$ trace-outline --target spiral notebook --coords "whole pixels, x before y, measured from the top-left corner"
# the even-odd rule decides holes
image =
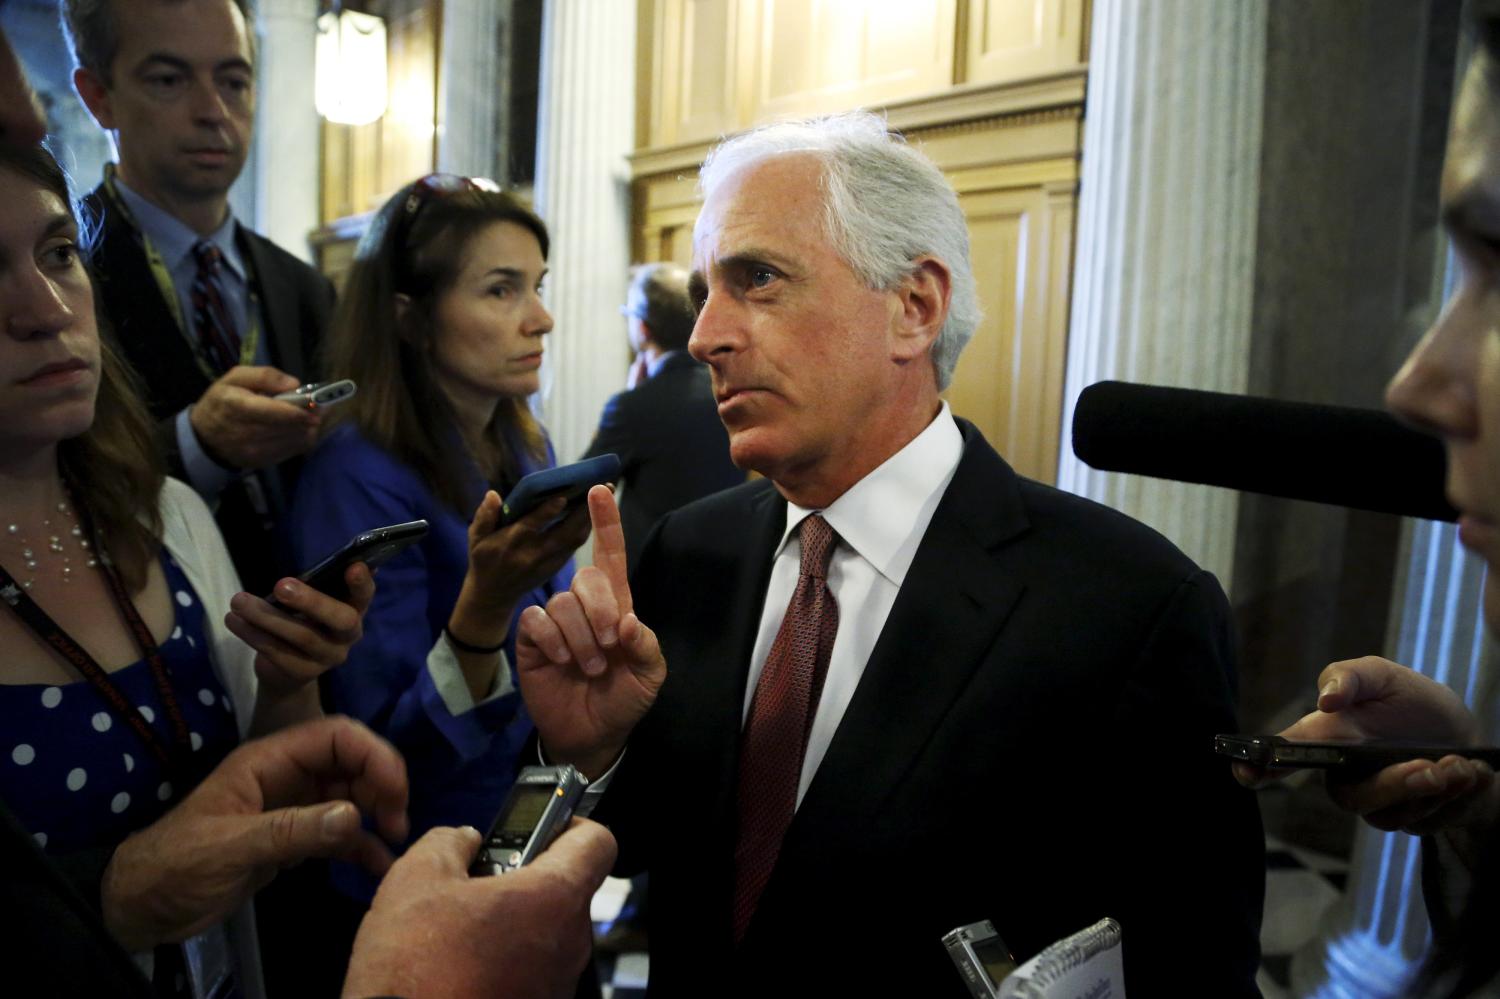
[[[1006,976],[999,986],[999,999],[1125,999],[1121,951],[1121,932],[1119,924],[1113,918],[1105,918],[1097,923],[1052,944]]]

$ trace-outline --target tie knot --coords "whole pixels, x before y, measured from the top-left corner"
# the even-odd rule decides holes
[[[192,251],[199,267],[213,274],[217,275],[222,259],[222,255],[218,247],[213,243],[207,240],[202,240],[195,244]]]
[[[799,536],[801,552],[799,573],[803,575],[809,575],[819,579],[826,579],[827,572],[837,535],[828,523],[819,515],[815,514],[804,519],[799,528]]]

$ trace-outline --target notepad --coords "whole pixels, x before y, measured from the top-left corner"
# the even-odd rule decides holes
[[[1120,926],[1114,919],[1106,918],[1049,946],[1006,976],[999,986],[999,999],[1125,999]]]

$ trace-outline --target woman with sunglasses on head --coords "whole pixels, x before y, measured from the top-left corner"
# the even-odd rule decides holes
[[[550,444],[529,409],[552,320],[539,298],[548,248],[547,228],[529,208],[488,181],[434,174],[405,187],[386,203],[361,241],[328,338],[327,374],[356,381],[357,395],[330,413],[331,431],[304,466],[291,515],[294,549],[307,565],[373,527],[421,519],[431,523],[428,535],[383,566],[364,642],[324,691],[331,709],[358,717],[394,742],[409,761],[413,836],[435,825],[488,826],[511,784],[520,750],[531,731],[511,673],[516,616],[570,586],[573,551],[588,537],[588,513],[580,507],[557,524],[564,500],[554,499],[508,527],[497,529],[503,497],[523,475],[555,464]],[[367,897],[372,885],[351,883],[339,870],[340,888]]]
[[[123,363],[99,335],[93,285],[82,262],[79,233],[63,174],[42,146],[0,148],[0,379],[0,732],[0,797],[41,848],[73,874],[84,892],[98,898],[100,877],[115,846],[177,804],[243,737],[321,714],[315,677],[341,661],[360,634],[361,614],[374,588],[367,569],[357,565],[346,576],[352,595],[348,605],[285,579],[275,589],[283,610],[242,591],[211,513],[190,487],[164,476],[147,414]],[[241,968],[254,959],[253,936],[236,928],[230,935]],[[123,940],[130,927],[111,926]]]

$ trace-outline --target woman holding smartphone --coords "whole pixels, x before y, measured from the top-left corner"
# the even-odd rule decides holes
[[[153,442],[152,425],[123,363],[100,338],[92,282],[84,267],[64,176],[45,148],[0,148],[0,398],[0,774],[0,796],[41,848],[97,891],[99,874],[115,845],[178,803],[242,738],[321,714],[315,677],[342,661],[359,634],[373,583],[363,566],[350,569],[348,605],[288,579],[276,584],[281,610],[242,591],[212,515],[191,488],[165,476]],[[229,934],[239,962],[254,962],[253,937],[242,926]]]
[[[396,743],[409,763],[413,836],[435,825],[488,826],[510,786],[521,747],[531,732],[511,671],[515,619],[523,609],[569,587],[572,554],[589,533],[588,513],[580,508],[553,525],[564,505],[558,498],[500,530],[501,500],[525,474],[554,465],[552,450],[526,402],[539,388],[539,368],[552,322],[539,297],[549,248],[546,227],[529,208],[488,181],[435,174],[407,186],[385,203],[361,243],[327,341],[329,377],[353,379],[359,391],[329,414],[330,432],[304,466],[292,510],[293,548],[308,566],[356,535],[376,527],[424,518],[431,528],[423,540],[393,557],[380,571],[380,587],[366,625],[368,638],[324,689],[330,708],[359,718]],[[373,885],[348,880],[355,872],[339,870],[334,877],[347,892],[368,898]]]
[[[1442,314],[1388,386],[1387,403],[1399,416],[1442,437],[1447,450],[1447,497],[1460,510],[1459,541],[1487,563],[1482,616],[1491,635],[1500,634],[1500,406],[1500,260],[1495,219],[1500,219],[1500,2],[1481,0],[1468,6],[1466,27],[1477,43],[1459,91],[1446,156],[1442,189],[1443,213],[1460,270],[1460,283]],[[1452,755],[1436,761],[1418,759],[1395,764],[1359,781],[1329,779],[1332,798],[1379,829],[1402,830],[1423,836],[1423,886],[1433,929],[1434,953],[1409,994],[1425,996],[1495,995],[1500,987],[1500,781],[1484,761]],[[1454,690],[1398,664],[1374,656],[1331,664],[1319,675],[1317,709],[1280,734],[1293,740],[1378,739],[1445,745],[1480,745],[1485,733]],[[1269,775],[1244,764],[1234,765],[1240,781],[1254,786]]]

